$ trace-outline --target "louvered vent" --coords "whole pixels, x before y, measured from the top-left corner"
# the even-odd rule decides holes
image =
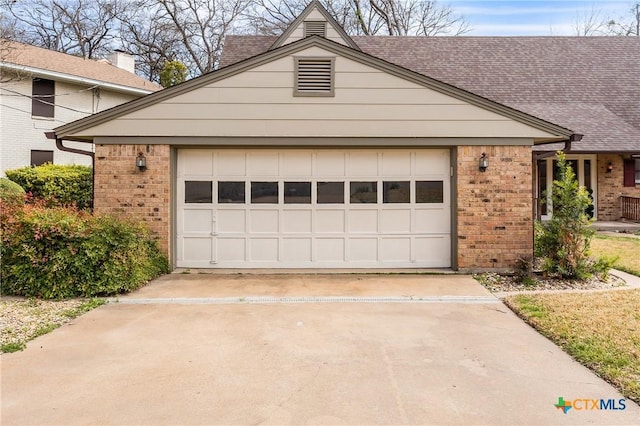
[[[314,35],[317,35],[321,37],[326,37],[326,22],[322,21],[304,21],[304,36],[307,37]]]
[[[329,96],[333,95],[333,60],[330,58],[320,58],[316,59],[306,58],[298,58],[296,72],[296,93],[300,95],[306,95]]]

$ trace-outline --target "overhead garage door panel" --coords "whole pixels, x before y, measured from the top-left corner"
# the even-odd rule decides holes
[[[328,268],[447,267],[451,265],[451,251],[449,151],[445,149],[405,150],[245,150],[183,149],[178,152],[177,202],[177,267],[228,268]]]

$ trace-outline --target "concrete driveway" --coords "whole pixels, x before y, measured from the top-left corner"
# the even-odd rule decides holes
[[[2,424],[460,424],[638,424],[640,408],[627,399],[625,410],[571,410],[566,414],[554,407],[559,399],[622,399],[620,394],[523,323],[470,277],[415,275],[316,275],[172,275],[157,280],[140,291],[97,309],[52,332],[29,343],[26,351],[2,355]]]

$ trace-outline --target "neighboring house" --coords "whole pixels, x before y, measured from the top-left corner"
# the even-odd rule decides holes
[[[598,192],[598,216],[609,215],[620,193],[637,194],[638,187],[623,187],[622,169],[639,151],[638,67],[640,62],[637,40],[616,38],[599,40],[564,38],[431,38],[349,37],[317,1],[313,1],[279,38],[230,36],[226,43],[223,68],[166,90],[55,129],[55,138],[95,143],[95,210],[102,212],[124,212],[147,219],[176,266],[230,268],[385,268],[449,267],[461,270],[512,269],[520,258],[532,256],[536,185],[543,172],[534,171],[532,161],[560,147],[577,156],[580,179]],[[593,42],[607,59],[594,66],[592,55],[580,55]],[[580,85],[556,87],[556,79],[571,73]],[[624,69],[604,87],[595,87],[619,67]],[[600,97],[584,99],[590,89]],[[618,44],[626,55],[619,59]],[[568,49],[575,41],[583,47]],[[589,73],[598,68],[598,79]]]
[[[106,60],[92,60],[6,40],[0,38],[0,117],[1,121],[0,140],[0,171],[49,162],[60,164],[92,164],[89,156],[62,151],[55,147],[55,143],[45,137],[45,132],[49,132],[55,127],[110,108],[159,90],[161,87],[134,74],[134,62],[132,56],[116,51],[110,57],[111,63]],[[86,144],[71,144],[67,146],[91,151]]]

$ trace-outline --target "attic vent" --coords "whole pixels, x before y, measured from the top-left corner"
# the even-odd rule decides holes
[[[299,96],[334,96],[333,78],[334,58],[296,58],[295,69],[295,88],[294,95]]]
[[[304,21],[304,37],[308,37],[313,35],[317,35],[321,37],[326,37],[326,21]]]

